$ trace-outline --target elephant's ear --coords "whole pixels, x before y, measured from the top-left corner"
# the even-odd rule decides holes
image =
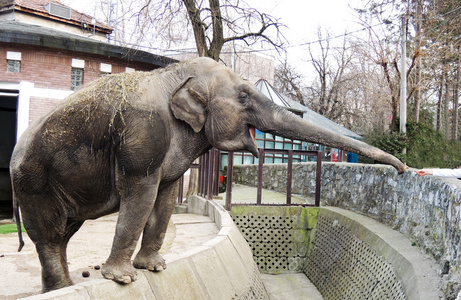
[[[205,98],[189,84],[187,84],[191,82],[192,77],[189,77],[172,93],[170,106],[173,113],[176,118],[184,121],[190,125],[193,129],[197,133],[201,131],[205,123],[206,117],[206,111],[205,107],[206,103]]]

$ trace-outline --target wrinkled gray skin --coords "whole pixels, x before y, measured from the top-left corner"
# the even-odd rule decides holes
[[[247,82],[240,79],[229,69],[208,58],[200,58],[187,62],[170,66],[163,70],[147,73],[112,75],[79,90],[27,130],[15,147],[11,162],[11,170],[15,201],[21,209],[24,225],[38,252],[42,268],[43,292],[72,285],[67,266],[66,253],[67,242],[87,219],[94,219],[118,211],[119,215],[111,253],[102,269],[103,276],[125,284],[136,280],[136,268],[158,271],[167,267],[159,252],[174,205],[178,180],[196,158],[212,147],[224,150],[247,150],[258,156],[254,138],[254,128],[288,138],[309,141],[361,154],[395,167],[401,173],[406,168],[398,159],[378,149],[319,127],[275,105]],[[131,257],[142,232],[142,247],[131,264]],[[139,78],[124,87],[121,81],[129,82],[130,75]],[[104,86],[104,93],[96,92],[98,84]]]

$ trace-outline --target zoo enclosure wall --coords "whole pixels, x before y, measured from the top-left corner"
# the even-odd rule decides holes
[[[412,245],[429,255],[437,262],[444,282],[444,293],[455,298],[461,287],[460,282],[461,254],[459,250],[461,246],[461,181],[454,179],[443,179],[430,176],[420,177],[411,169],[400,175],[391,166],[379,165],[340,163],[323,163],[321,178],[322,186],[321,193],[322,205],[339,207],[368,216],[408,236]],[[300,163],[293,166],[293,193],[309,196],[314,194],[315,163]],[[263,183],[264,188],[280,192],[284,191],[286,178],[286,165],[282,164],[267,165],[264,170]],[[240,165],[234,167],[234,181],[241,184],[253,186],[257,173],[256,167],[252,165]],[[273,174],[282,174],[274,177]]]

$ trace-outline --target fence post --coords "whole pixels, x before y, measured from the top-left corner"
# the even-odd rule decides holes
[[[213,195],[218,197],[219,193],[220,173],[220,160],[221,154],[220,150],[216,149],[214,149],[214,167],[213,186]]]
[[[178,204],[182,204],[183,198],[184,181],[184,174],[179,180],[179,181],[178,185],[179,183],[178,197],[177,202]]]
[[[291,205],[292,181],[292,175],[293,169],[292,171],[293,165],[293,150],[288,150],[288,155],[287,174],[287,194],[286,203],[287,205]]]
[[[203,186],[202,195],[205,199],[207,197],[208,185],[208,171],[209,157],[209,153],[207,152],[203,157],[204,164],[203,165]]]
[[[232,190],[233,174],[234,156],[234,152],[229,150],[228,155],[227,178],[226,185],[226,210],[230,211],[232,207]]]
[[[318,207],[320,206],[320,198],[321,178],[321,172],[322,162],[323,152],[318,152],[317,155],[316,177],[315,199],[315,206]]]
[[[213,183],[214,163],[214,152],[212,148],[208,153],[208,157],[207,174],[207,183],[206,198],[207,200],[211,200],[212,199],[213,191]]]
[[[202,196],[202,186],[203,180],[202,176],[203,168],[203,157],[201,156],[199,157],[198,174],[198,195]]]
[[[262,190],[263,170],[263,166],[265,158],[265,150],[262,148],[260,148],[259,151],[259,158],[258,177],[257,197],[257,205],[261,205],[262,195]]]

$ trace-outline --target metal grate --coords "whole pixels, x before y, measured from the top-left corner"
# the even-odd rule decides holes
[[[48,3],[48,4],[44,6],[50,15],[56,16],[67,19],[70,19],[71,15],[71,9],[68,7],[54,3]]]
[[[365,243],[336,221],[325,217],[319,217],[314,238],[308,255],[307,262],[304,272],[317,288],[325,299],[406,299],[401,283],[396,276],[392,265],[379,255]]]
[[[235,223],[240,230],[252,249],[253,255],[260,271],[264,273],[275,274],[291,272],[302,272],[307,252],[307,240],[297,215],[287,216],[279,215],[275,216],[259,215],[255,216],[245,215],[234,215],[233,218]]]

